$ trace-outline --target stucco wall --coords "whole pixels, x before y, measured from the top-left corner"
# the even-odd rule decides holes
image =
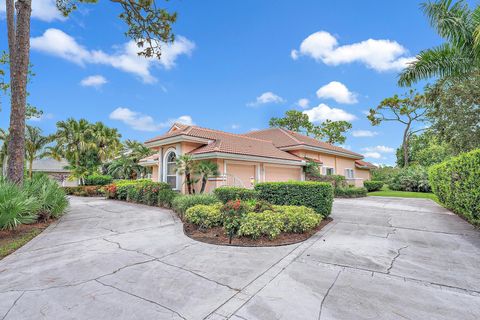
[[[156,181],[155,182],[159,181],[159,176],[158,172],[159,168],[158,165],[154,165],[150,168],[152,168],[152,175],[151,177],[152,181]]]
[[[278,182],[294,180],[301,180],[302,176],[303,168],[299,167],[279,166],[275,165],[275,166],[266,164],[264,167],[265,169],[265,182]]]

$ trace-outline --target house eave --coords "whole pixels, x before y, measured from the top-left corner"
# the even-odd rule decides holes
[[[180,136],[176,136],[168,138],[161,139],[153,141],[148,141],[144,143],[145,146],[150,148],[163,146],[165,145],[177,143],[182,142],[191,142],[203,144],[207,144],[211,142],[212,142],[212,140],[184,135],[178,135]]]
[[[229,153],[217,152],[208,152],[210,153],[196,154],[192,155],[193,159],[199,160],[208,159],[212,159],[216,158],[220,159],[235,160],[247,161],[258,162],[270,163],[290,165],[299,166],[303,166],[307,163],[302,160],[297,161],[295,160],[290,160],[274,158],[256,156],[233,154]]]
[[[278,149],[285,151],[300,150],[304,150],[315,151],[327,154],[336,155],[348,158],[356,159],[358,160],[363,159],[363,156],[359,155],[355,155],[348,153],[330,150],[325,148],[317,147],[306,145],[295,145],[293,146],[281,147]]]

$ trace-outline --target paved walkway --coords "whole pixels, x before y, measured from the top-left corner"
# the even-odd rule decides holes
[[[214,246],[193,241],[183,234],[181,224],[169,210],[93,198],[72,198],[70,212],[57,223],[14,254],[0,261],[0,319],[126,319],[290,319],[480,319],[480,233],[462,220],[429,200],[370,197],[356,200],[335,200],[333,216],[334,221],[313,237],[301,244],[271,248],[246,248]]]

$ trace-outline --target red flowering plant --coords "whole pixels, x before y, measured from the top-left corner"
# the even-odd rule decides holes
[[[237,233],[239,229],[241,224],[241,220],[248,210],[248,206],[240,200],[232,200],[223,205],[221,209],[222,215],[223,213],[224,228],[227,233],[229,237],[229,243],[231,244],[233,236]]]
[[[104,185],[103,189],[107,198],[112,199],[116,198],[116,194],[117,188],[115,184],[110,184],[105,186]]]

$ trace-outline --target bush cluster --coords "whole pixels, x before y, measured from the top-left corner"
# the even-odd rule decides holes
[[[347,187],[345,188],[336,188],[334,192],[335,192],[335,197],[342,198],[353,198],[366,197],[368,192],[366,188],[364,187]]]
[[[196,195],[185,195],[179,196],[173,199],[172,204],[172,208],[181,216],[183,216],[189,208],[199,204],[206,205],[215,204],[219,202],[216,196],[212,195],[204,194],[200,194]]]
[[[88,186],[102,186],[106,185],[111,184],[113,180],[112,176],[108,175],[105,175],[96,174],[88,176],[85,179],[85,185]]]
[[[328,175],[314,174],[310,174],[308,175],[307,176],[307,180],[311,181],[322,182],[327,182],[331,183],[334,188],[343,187],[347,187],[348,185],[344,176],[340,175]]]
[[[221,202],[226,203],[232,200],[241,200],[243,201],[257,199],[257,193],[255,190],[239,187],[219,187],[214,190],[214,193]]]
[[[412,167],[403,168],[398,170],[389,177],[388,186],[391,190],[400,191],[425,192],[431,192],[431,189],[428,178],[428,172],[427,168],[420,166],[410,166]]]
[[[429,180],[433,191],[437,196],[440,202],[456,213],[461,215],[474,225],[480,225],[480,149],[477,149],[431,167],[429,171]]]
[[[364,186],[368,191],[369,192],[377,191],[381,190],[381,189],[385,183],[382,181],[376,181],[370,180],[372,181],[364,181]]]
[[[303,205],[314,209],[316,212],[321,214],[325,217],[331,213],[334,192],[332,184],[325,182],[315,182],[311,181],[305,182],[294,181],[290,182],[268,182],[256,184],[254,189],[258,191],[258,199],[263,200],[275,205],[288,205],[301,206]]]
[[[219,226],[223,226],[227,235],[233,236],[236,235],[254,238],[255,239],[264,236],[274,239],[282,233],[303,233],[313,229],[321,222],[322,216],[318,214],[311,208],[303,206],[272,206],[267,210],[259,212],[250,211],[254,206],[238,200],[222,205],[218,203],[210,205],[195,205],[186,210],[185,219],[188,222],[196,225],[200,228],[209,228]]]
[[[107,198],[113,199],[124,200],[131,202],[139,203],[152,206],[171,207],[173,199],[179,194],[172,190],[169,184],[161,182],[162,183],[154,182],[148,179],[143,179],[141,180],[123,180],[117,181],[112,184],[105,186],[103,189]]]
[[[47,175],[35,175],[30,179],[25,180],[23,186],[19,186],[2,179],[0,181],[0,229],[15,229],[21,224],[27,224],[52,218],[57,218],[61,216],[68,206],[68,200],[65,193],[57,183],[46,176]]]
[[[100,186],[91,185],[93,186],[83,186],[67,187],[63,187],[63,189],[67,195],[81,196],[86,197],[94,197],[103,196],[104,194],[103,188]]]

